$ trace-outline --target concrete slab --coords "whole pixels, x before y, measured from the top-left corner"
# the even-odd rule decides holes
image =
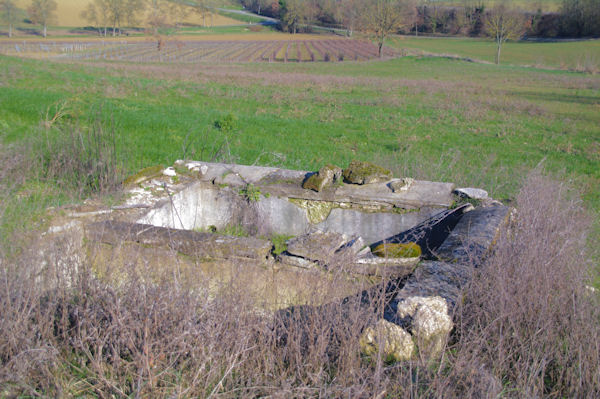
[[[104,221],[90,224],[86,227],[86,238],[93,242],[115,245],[120,245],[124,242],[131,242],[147,246],[167,247],[182,254],[198,258],[219,259],[249,259],[259,261],[266,261],[273,245],[270,241],[251,237],[238,237],[224,236],[208,233],[203,233],[187,230],[179,230],[134,223],[130,223],[114,221]]]
[[[481,263],[484,257],[490,249],[494,242],[500,229],[507,221],[510,210],[510,208],[505,206],[493,206],[485,208],[478,208],[463,215],[461,219],[456,225],[442,244],[434,253],[439,259],[452,262],[468,263],[477,266]]]

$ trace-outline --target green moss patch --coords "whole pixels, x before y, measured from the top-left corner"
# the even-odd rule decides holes
[[[164,168],[160,165],[156,165],[154,166],[148,167],[141,170],[137,173],[125,179],[123,183],[124,186],[132,186],[143,182],[149,179],[160,176]]]
[[[391,179],[393,175],[391,171],[380,166],[368,162],[356,161],[352,161],[348,167],[343,172],[343,177],[347,182],[355,184],[368,184],[387,181]]]
[[[403,243],[399,244],[395,243],[387,243],[381,244],[375,247],[372,251],[372,253],[379,257],[396,258],[415,258],[421,256],[422,252],[421,248],[418,244],[410,242],[412,243]]]

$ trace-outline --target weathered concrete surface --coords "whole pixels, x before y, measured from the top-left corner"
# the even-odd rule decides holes
[[[397,312],[398,316],[404,319],[411,318],[410,328],[418,345],[420,353],[428,357],[436,357],[441,354],[446,344],[449,335],[454,326],[445,300],[437,296],[421,297],[413,296],[399,302]]]
[[[447,238],[435,252],[438,258],[443,260],[462,263],[472,263],[475,267],[479,265],[493,244],[500,228],[506,223],[511,209],[505,206],[491,206],[484,208],[478,208],[465,214],[450,233]]]
[[[500,228],[506,223],[509,209],[501,205],[488,208],[478,208],[465,214],[455,212],[459,217],[452,234],[447,234],[442,246],[445,252],[453,256],[452,263],[440,261],[425,261],[420,263],[412,273],[396,276],[387,282],[377,284],[363,291],[359,294],[347,297],[335,310],[340,313],[351,312],[357,305],[357,300],[364,307],[375,313],[382,311],[385,320],[398,326],[411,333],[414,342],[425,357],[438,357],[445,345],[447,337],[453,327],[452,318],[457,303],[461,300],[462,290],[471,278],[474,267],[479,264],[492,246]],[[325,305],[320,308],[310,308],[308,312],[329,311],[332,305]],[[302,308],[293,308],[290,314],[297,314],[308,310]],[[468,258],[462,254],[472,254]],[[383,305],[379,306],[383,295]],[[471,248],[476,248],[475,252],[471,252]],[[411,348],[408,343],[405,350]],[[478,244],[474,247],[468,243]]]
[[[287,241],[287,252],[293,255],[302,257],[309,260],[326,262],[335,259],[336,251],[349,241],[348,237],[342,234],[333,232],[322,232],[318,231],[313,233],[302,235],[291,239]]]
[[[398,179],[391,181],[388,185],[390,188],[394,193],[408,191],[414,182],[414,178],[403,178],[399,180]]]
[[[109,284],[118,285],[128,277],[137,279],[146,283],[159,283],[176,279],[182,289],[197,290],[208,290],[209,295],[216,295],[223,290],[227,292],[238,287],[247,295],[247,300],[260,309],[273,311],[300,304],[324,304],[340,298],[332,295],[332,293],[343,297],[364,289],[366,283],[350,279],[337,279],[335,290],[328,288],[326,284],[332,284],[321,271],[290,267],[282,267],[276,263],[267,263],[250,259],[218,260],[201,259],[185,255],[164,246],[143,245],[135,242],[123,242],[117,245],[87,242],[87,258],[96,275]]]
[[[316,226],[320,230],[327,231],[331,231],[361,236],[367,243],[371,243],[381,240],[408,229],[428,219],[440,210],[433,208],[424,208],[417,212],[397,213],[393,213],[383,212],[379,213],[373,212],[363,212],[351,209],[334,208],[331,212],[326,220]]]
[[[408,229],[440,211],[436,208],[426,208],[404,212],[374,212],[369,206],[364,210],[341,208],[351,207],[352,203],[330,202],[331,211],[324,216],[325,220],[317,224],[312,224],[308,209],[293,203],[293,197],[284,196],[284,190],[277,196],[267,190],[271,188],[283,188],[278,184],[267,186],[256,186],[261,194],[257,202],[247,202],[239,193],[240,188],[227,186],[223,187],[209,182],[197,181],[163,199],[138,220],[139,223],[179,229],[205,229],[209,226],[215,226],[218,230],[231,225],[243,225],[250,231],[266,235],[274,233],[296,235],[307,233],[312,228],[344,234],[360,236],[368,243],[384,239],[401,231]],[[224,178],[238,179],[237,175],[230,173]],[[319,194],[315,192],[296,187],[303,192]],[[383,185],[386,195],[391,195],[390,191]],[[270,176],[281,177],[272,172]],[[364,206],[357,204],[358,209]]]
[[[455,191],[456,194],[464,198],[469,198],[479,200],[485,200],[489,198],[489,196],[488,192],[482,189],[476,188],[457,188]]]
[[[335,193],[338,201],[344,202],[367,203],[375,201],[383,203],[388,203],[396,207],[410,209],[426,207],[448,207],[452,204],[453,200],[452,192],[454,187],[453,183],[444,183],[421,181],[414,181],[408,190],[396,192],[391,191],[387,182],[371,184],[362,186],[348,185],[344,185],[338,188]],[[402,179],[392,179],[391,182],[398,181],[402,181]]]
[[[143,245],[166,247],[183,254],[199,258],[218,259],[250,259],[260,261],[266,261],[269,256],[272,245],[270,241],[251,237],[238,237],[222,236],[209,233],[201,233],[193,231],[172,229],[140,224],[112,221],[107,221],[89,224],[86,228],[86,235],[87,239],[95,242],[116,245],[126,242],[131,242]]]
[[[240,186],[251,183],[260,187],[261,191],[270,193],[271,195],[314,200],[361,203],[377,203],[386,204],[400,208],[447,207],[451,205],[453,201],[452,192],[455,186],[450,183],[444,183],[420,181],[413,181],[408,190],[393,193],[387,183],[398,182],[402,183],[403,179],[390,179],[377,183],[360,186],[352,184],[346,184],[336,188],[331,192],[319,193],[301,188],[302,182],[314,173],[306,171],[299,171],[266,167],[200,162],[189,162],[187,167],[198,168],[205,168],[206,173],[196,176],[200,181],[223,184],[229,174],[236,174],[239,178],[231,179],[230,184]],[[334,175],[338,172],[334,171]]]
[[[421,247],[423,255],[427,258],[431,258],[434,252],[442,245],[456,225],[463,216],[463,214],[472,210],[473,208],[471,204],[466,204],[453,209],[449,209],[435,212],[431,217],[401,232],[401,233],[389,236],[382,240],[372,244],[373,248],[384,243],[415,243]]]

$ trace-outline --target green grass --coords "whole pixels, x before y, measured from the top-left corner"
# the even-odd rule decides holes
[[[232,19],[247,23],[259,23],[265,20],[264,18],[257,16],[242,14],[232,12],[224,11],[219,11],[219,14]]]
[[[590,64],[595,65],[596,70],[600,72],[600,40],[585,40],[581,41],[545,42],[533,42],[529,41],[509,42],[502,47],[501,58],[501,64],[522,65],[567,69],[575,69]],[[432,38],[404,36],[391,38],[386,44],[398,48],[415,49],[438,54],[451,54],[490,62],[494,62],[496,46],[493,40],[464,38]]]
[[[47,114],[52,117],[58,104],[66,103],[66,114],[55,124],[77,124],[84,127],[98,120],[115,128],[117,150],[131,173],[143,167],[158,164],[169,164],[181,157],[211,160],[220,148],[221,160],[314,170],[329,162],[345,167],[353,159],[372,161],[392,168],[398,176],[407,175],[423,179],[453,181],[460,185],[481,186],[497,198],[511,198],[525,173],[542,161],[548,170],[565,176],[581,189],[588,204],[595,210],[600,209],[600,77],[584,74],[472,63],[448,59],[411,57],[383,62],[349,63],[307,63],[200,66],[113,64],[72,65],[3,57],[0,61],[0,140],[5,146],[45,132],[40,126]],[[215,127],[215,123],[229,115],[236,118],[235,130],[224,132]],[[61,205],[66,196],[57,195],[50,198],[44,205]]]

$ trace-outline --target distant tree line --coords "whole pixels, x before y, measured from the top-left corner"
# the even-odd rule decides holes
[[[310,30],[310,24],[316,24],[327,27],[347,29],[349,35],[358,30],[363,30],[365,26],[365,10],[373,9],[379,2],[375,0],[239,0],[244,7],[259,14],[280,19],[282,30],[294,33]],[[494,7],[489,6],[484,0],[463,0],[461,6],[447,6],[445,2],[437,0],[412,0],[403,2],[405,21],[399,25],[397,33],[412,34],[416,35],[423,34],[486,36],[486,22],[493,13]],[[591,37],[600,36],[600,0],[564,0],[559,12],[543,12],[540,8],[536,11],[519,11],[525,28],[523,34],[536,37]]]
[[[331,28],[343,29],[350,36],[356,31],[370,31],[379,41],[389,33],[480,36],[489,35],[489,22],[498,6],[488,7],[484,0],[462,0],[461,6],[449,6],[439,0],[239,0],[244,7],[259,14],[280,19],[282,30],[292,33],[308,31],[315,24]],[[190,12],[200,14],[204,26],[211,25],[216,3],[212,0],[91,0],[82,16],[103,35],[120,35],[124,26],[146,26],[154,33],[161,27],[171,24],[179,26]],[[523,23],[521,35],[540,37],[600,37],[600,0],[563,0],[560,11],[551,13],[544,12],[518,11],[519,21]],[[0,23],[8,28],[8,35],[12,36],[15,26],[27,16],[31,22],[41,26],[44,37],[47,33],[47,25],[52,23],[56,9],[56,0],[32,0],[27,10],[17,9],[14,0],[0,0]]]

